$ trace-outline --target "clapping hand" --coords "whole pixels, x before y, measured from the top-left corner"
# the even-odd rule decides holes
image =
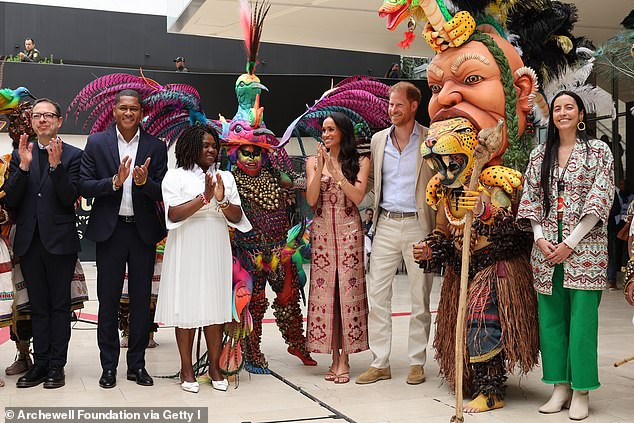
[[[152,158],[148,157],[142,166],[135,166],[133,169],[133,177],[134,181],[137,186],[141,186],[145,184],[147,180],[148,174],[148,169],[151,159]]]
[[[327,154],[326,148],[324,144],[319,142],[318,146],[316,160],[316,169],[315,169],[320,176],[322,174],[325,162],[325,158]]]
[[[118,169],[116,177],[116,183],[118,187],[121,187],[129,175],[130,173],[130,169],[132,161],[130,157],[126,155],[123,158]]]
[[[62,146],[62,141],[58,136],[56,139],[52,139],[46,149],[48,153],[48,159],[50,167],[55,168],[60,164],[63,147]]]
[[[214,193],[217,202],[221,202],[225,197],[225,189],[223,181],[221,176],[219,172],[216,175],[217,183],[216,181]]]
[[[24,171],[28,171],[33,158],[32,151],[33,147],[33,143],[29,143],[29,136],[26,134],[21,134],[19,141],[18,151],[20,159],[20,163],[19,167]]]
[[[214,180],[214,175],[208,172],[206,173],[205,174],[205,187],[204,194],[206,202],[210,201],[215,192],[216,188],[216,183]]]
[[[324,160],[326,168],[333,179],[337,181],[341,180],[344,176],[341,169],[336,166],[334,161],[329,152],[324,151]],[[324,149],[325,151],[325,146]]]

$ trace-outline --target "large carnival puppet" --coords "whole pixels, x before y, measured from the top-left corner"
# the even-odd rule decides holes
[[[266,129],[263,120],[263,109],[260,105],[260,93],[264,87],[255,73],[256,62],[263,22],[270,5],[266,2],[256,2],[252,6],[241,0],[241,20],[244,34],[247,57],[246,73],[237,78],[235,89],[238,100],[238,110],[231,122],[223,121],[222,143],[228,157],[228,165],[235,179],[245,215],[252,224],[253,229],[246,233],[236,232],[233,237],[234,253],[239,263],[250,275],[253,287],[249,307],[253,323],[252,330],[243,342],[246,355],[245,368],[248,372],[262,374],[269,373],[268,364],[261,350],[262,320],[269,304],[265,291],[267,281],[277,296],[272,305],[276,322],[288,347],[288,352],[296,356],[306,365],[312,366],[317,364],[307,351],[300,305],[300,286],[297,268],[284,252],[287,242],[287,234],[291,228],[288,208],[294,199],[292,171],[288,157],[271,131]]]
[[[463,408],[469,412],[486,411],[504,406],[506,373],[516,369],[525,374],[537,364],[539,339],[536,302],[529,258],[532,239],[518,227],[514,217],[522,181],[522,175],[532,144],[526,135],[531,136],[529,115],[538,84],[538,74],[524,64],[516,46],[524,50],[525,62],[535,67],[543,81],[555,76],[556,70],[572,64],[577,56],[574,52],[583,47],[583,40],[572,37],[570,31],[576,17],[574,8],[557,2],[541,1],[510,2],[490,1],[454,1],[446,6],[443,1],[386,0],[379,11],[391,30],[409,17],[410,23],[404,44],[411,43],[417,20],[428,20],[422,35],[436,54],[428,67],[428,82],[432,95],[428,108],[431,121],[428,137],[420,153],[437,172],[426,189],[427,204],[438,210],[437,227],[426,239],[415,247],[415,255],[428,271],[445,270],[438,313],[434,343],[441,373],[457,390],[456,421],[462,421],[462,385],[473,394],[473,400]],[[462,259],[465,248],[467,260]]]

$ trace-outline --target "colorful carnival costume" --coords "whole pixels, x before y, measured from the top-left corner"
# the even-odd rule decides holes
[[[517,226],[512,209],[521,175],[501,166],[489,166],[484,170],[480,181],[483,199],[481,212],[474,216],[472,238],[465,244],[471,251],[467,307],[464,386],[472,393],[475,399],[468,407],[487,409],[499,408],[504,404],[506,373],[517,367],[524,374],[537,364],[538,342],[536,300],[532,287],[529,257],[530,237]],[[462,205],[466,197],[463,186],[467,184],[473,165],[473,151],[476,144],[475,129],[465,118],[455,118],[432,124],[422,154],[428,162],[443,160],[446,154],[465,154],[466,164],[453,179],[448,169],[442,169],[430,183],[429,191],[436,188],[434,196],[428,196],[428,203],[438,208],[437,227],[425,240],[431,251],[430,259],[420,263],[428,271],[445,270],[438,309],[434,344],[442,375],[453,384],[455,380],[455,333],[460,286],[461,258],[465,242],[463,236],[466,210]],[[505,174],[514,176],[509,194],[494,182]],[[452,142],[459,140],[461,148],[456,150]]]
[[[253,330],[246,340],[246,369],[253,373],[268,373],[267,362],[260,349],[262,329],[262,320],[269,304],[264,291],[267,281],[277,295],[272,305],[276,322],[288,347],[289,353],[296,355],[307,365],[315,365],[306,348],[306,342],[303,331],[303,320],[300,304],[300,289],[296,267],[289,261],[281,261],[290,224],[287,203],[292,187],[292,182],[288,176],[267,163],[267,151],[257,146],[250,153],[252,157],[247,158],[239,148],[235,153],[236,166],[232,171],[237,185],[245,215],[254,227],[247,233],[236,232],[233,239],[234,252],[242,267],[248,271],[253,280],[253,291],[249,309],[253,319]],[[251,164],[256,160],[260,161],[254,168]]]
[[[262,320],[269,304],[265,292],[266,282],[270,284],[276,295],[273,306],[276,322],[288,347],[288,352],[298,357],[306,365],[312,366],[317,364],[307,351],[300,305],[300,288],[297,268],[290,259],[283,254],[287,241],[287,234],[291,228],[288,206],[292,203],[294,184],[290,176],[292,167],[284,149],[279,148],[279,142],[272,132],[266,129],[263,120],[263,109],[260,105],[260,94],[264,87],[255,73],[259,45],[263,22],[270,6],[268,2],[255,2],[252,9],[246,1],[241,1],[241,19],[244,35],[247,58],[246,73],[237,78],[235,90],[238,101],[238,110],[231,121],[222,120],[221,140],[229,160],[228,165],[235,179],[245,215],[254,228],[246,233],[236,232],[232,242],[234,253],[241,267],[250,274],[253,287],[249,307],[253,322],[253,329],[243,341],[246,356],[245,369],[252,373],[269,373],[268,364],[260,349],[262,330]]]

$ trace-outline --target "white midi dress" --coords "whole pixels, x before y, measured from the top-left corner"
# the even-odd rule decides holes
[[[238,224],[230,224],[218,207],[215,199],[188,218],[179,222],[170,221],[168,215],[170,206],[176,206],[188,202],[204,191],[204,173],[200,167],[196,166],[191,171],[182,168],[170,169],[161,183],[168,232],[163,261],[155,321],[168,325],[184,328],[195,328],[229,322],[232,318],[232,255],[228,228],[228,224],[242,231],[249,231],[251,226],[245,215]],[[225,195],[234,206],[241,204],[235,181],[231,172],[219,171],[225,187]]]

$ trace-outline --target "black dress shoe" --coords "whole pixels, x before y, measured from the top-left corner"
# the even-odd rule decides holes
[[[132,381],[136,381],[137,385],[148,386],[153,386],[153,380],[151,376],[147,372],[145,368],[142,368],[134,370],[127,370],[127,379]]]
[[[63,367],[57,368],[51,368],[48,373],[44,382],[43,387],[47,389],[52,389],[59,388],[65,385],[65,375]]]
[[[105,369],[107,370],[103,370],[102,374],[99,380],[99,386],[105,389],[107,389],[112,388],[116,386],[116,369]]]
[[[48,371],[46,367],[36,364],[25,374],[25,375],[19,378],[16,384],[16,388],[24,388],[36,386],[45,381],[47,377]]]

